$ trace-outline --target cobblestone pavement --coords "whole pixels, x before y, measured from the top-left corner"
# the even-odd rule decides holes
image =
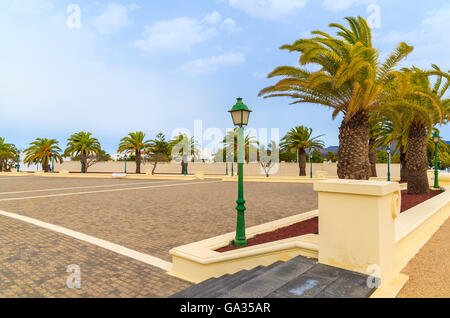
[[[230,232],[235,230],[236,214],[237,182],[218,182],[214,183],[188,182],[188,185],[144,189],[128,191],[97,193],[59,197],[43,198],[15,201],[1,201],[1,199],[11,197],[0,193],[0,210],[20,214],[106,240],[145,253],[170,261],[169,250],[174,247]],[[245,193],[247,202],[246,225],[250,226],[317,209],[317,195],[310,184],[278,183],[245,183]],[[38,188],[42,178],[49,182],[45,177],[34,180],[34,187]],[[65,179],[67,184],[59,186],[70,186],[74,179]],[[14,196],[24,197],[38,195],[26,193]],[[69,190],[49,193],[55,193],[74,192]],[[104,189],[95,188],[86,191],[96,191]],[[183,184],[182,180],[177,182],[169,184]],[[169,185],[166,183],[158,183],[158,185]]]
[[[397,296],[399,298],[450,298],[450,219],[449,218],[401,272],[409,276],[409,280]]]
[[[0,216],[0,297],[165,297],[190,286],[190,284],[168,275],[164,271],[84,242],[23,222]],[[81,288],[68,288],[66,282],[71,274],[65,271],[70,264],[77,264],[80,268]]]
[[[188,181],[148,181],[148,186],[159,186],[151,188],[55,197],[46,197],[22,200],[2,201],[2,199],[139,187],[147,186],[145,180],[82,179],[25,177],[8,180],[0,180],[0,210],[20,214],[96,237],[166,260],[171,261],[169,250],[174,247],[234,231],[236,216],[235,209],[237,193],[237,182]],[[187,283],[173,278],[161,270],[60,234],[2,217],[0,235],[0,296],[6,297],[21,296],[70,297],[74,296],[105,297],[126,295],[130,296],[163,297],[187,287]],[[245,183],[245,194],[247,202],[246,224],[250,226],[317,209],[317,195],[310,184],[282,183]],[[65,288],[65,280],[68,274],[64,271],[69,264],[77,264],[81,267],[84,285],[80,291]],[[4,192],[26,191],[72,187],[104,186],[119,185],[112,187],[103,187],[9,194]],[[140,185],[130,185],[133,183],[144,183]]]

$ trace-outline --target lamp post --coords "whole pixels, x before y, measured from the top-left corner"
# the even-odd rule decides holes
[[[233,160],[231,163],[231,175],[233,178],[234,174],[234,157]]]
[[[247,244],[245,229],[245,209],[246,211],[244,196],[243,170],[244,156],[244,126],[248,125],[248,120],[251,112],[246,105],[242,102],[242,98],[237,98],[237,102],[230,111],[234,125],[239,127],[238,130],[238,175],[238,197],[236,211],[237,209],[237,217],[236,236],[234,242],[234,246],[239,247],[246,246]]]
[[[390,168],[390,160],[391,148],[388,146],[386,149],[386,151],[388,155],[387,159],[388,167],[388,180],[386,181],[391,181]]]
[[[313,176],[313,170],[312,172],[313,168],[312,159],[313,156],[311,150],[309,154],[310,168],[310,177],[312,180]]]
[[[439,180],[438,159],[438,144],[440,140],[440,137],[438,133],[436,132],[435,132],[432,137],[435,144],[435,169],[434,173],[435,173],[434,183],[434,187],[435,189],[439,189]]]
[[[51,151],[52,155],[52,173],[54,173],[54,158],[55,150],[53,150]]]
[[[17,159],[16,170],[18,174],[20,170],[20,152],[18,152],[17,155]]]
[[[126,175],[127,171],[127,156],[125,153],[124,157],[125,161],[124,172]]]
[[[226,161],[226,176],[228,176],[228,161]]]

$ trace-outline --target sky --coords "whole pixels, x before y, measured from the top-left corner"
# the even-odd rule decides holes
[[[288,98],[266,99],[257,96],[260,90],[274,83],[275,79],[267,79],[267,74],[279,65],[298,65],[298,54],[279,50],[280,46],[309,36],[311,31],[320,30],[333,33],[328,24],[334,22],[345,24],[344,17],[359,15],[369,20],[373,28],[374,44],[385,58],[402,40],[416,48],[403,64],[429,68],[433,62],[446,71],[450,69],[448,54],[450,47],[450,3],[446,0],[221,0],[116,1],[48,0],[2,0],[0,4],[0,136],[23,149],[37,137],[58,139],[63,149],[70,134],[83,130],[92,132],[108,153],[115,153],[120,139],[132,131],[144,131],[150,139],[161,131],[169,138],[181,129],[191,134],[196,130],[202,132],[200,143],[204,148],[213,148],[219,138],[232,124],[228,111],[240,96],[253,111],[248,125],[259,138],[275,139],[277,129],[280,138],[292,127],[300,125],[311,127],[314,135],[321,135],[327,146],[338,146],[338,128],[342,117],[332,120],[330,110],[323,106],[304,104],[291,106]],[[441,127],[441,135],[450,139],[450,127]]]

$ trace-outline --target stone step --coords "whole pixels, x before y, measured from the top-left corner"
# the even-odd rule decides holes
[[[259,266],[251,270],[247,271],[242,271],[230,276],[226,279],[221,281],[216,281],[215,286],[211,286],[211,288],[207,289],[200,293],[194,296],[197,298],[216,298],[227,293],[230,290],[246,282],[279,265],[284,262],[277,262],[267,266]]]
[[[312,259],[308,259],[304,257],[298,258],[298,257],[286,262],[282,263],[268,270],[243,284],[232,289],[226,293],[225,297],[230,298],[263,298],[267,296],[280,288],[291,280],[296,278],[309,270],[316,265],[316,261]]]

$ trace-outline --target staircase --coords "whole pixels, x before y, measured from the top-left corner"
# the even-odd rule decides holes
[[[260,266],[250,270],[243,270],[234,274],[228,274],[218,278],[209,279],[171,296],[168,298],[286,298],[367,298],[377,289],[367,287],[367,275],[349,271],[325,265],[317,264],[316,260],[299,256],[287,262],[280,261],[266,267]]]

